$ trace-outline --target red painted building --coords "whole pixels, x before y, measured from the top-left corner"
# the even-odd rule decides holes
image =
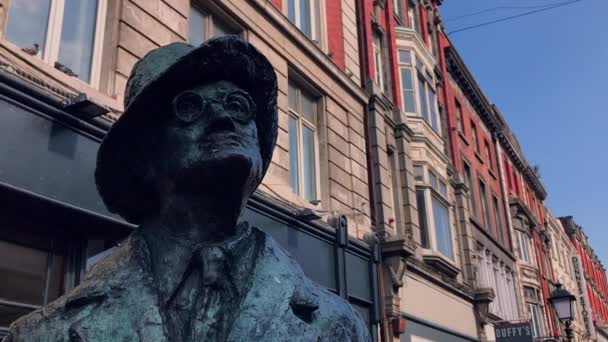
[[[575,267],[575,274],[577,267],[581,267],[583,278],[577,278],[578,285],[583,287],[578,299],[579,304],[583,312],[583,322],[586,326],[588,331],[594,329],[593,333],[599,342],[608,340],[608,281],[605,268],[591,246],[581,226],[577,224],[572,216],[560,217],[561,221],[574,246],[578,256]]]
[[[502,130],[496,133],[501,166],[501,176],[505,193],[505,200],[509,207],[511,231],[518,260],[518,265],[520,277],[522,303],[527,316],[532,322],[535,336],[559,336],[560,330],[553,308],[548,301],[549,296],[555,285],[555,279],[550,258],[550,241],[546,226],[546,211],[543,202],[547,195],[539,176],[533,167],[529,165],[515,136],[505,123]],[[494,108],[497,117],[504,121],[498,109]]]

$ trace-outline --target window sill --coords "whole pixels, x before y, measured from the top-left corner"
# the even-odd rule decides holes
[[[466,145],[466,146],[470,146],[470,144],[468,140],[464,134],[463,132],[459,131],[458,130],[458,134],[461,139]]]
[[[476,151],[474,152],[475,156],[480,163],[484,164],[485,162],[483,158],[479,152]]]
[[[490,168],[488,168],[488,172],[493,179],[496,180],[498,179],[495,171],[494,171]]]
[[[122,112],[124,109],[123,104],[117,99],[103,93],[89,84],[77,78],[68,75],[48,64],[41,59],[30,55],[24,52],[17,46],[3,38],[0,42],[0,46],[14,56],[7,56],[8,62],[18,64],[13,66],[18,69],[22,70],[33,77],[44,79],[46,77],[50,78],[52,83],[55,83],[58,88],[68,93],[85,93],[109,107],[116,112]],[[12,57],[16,60],[11,61]]]
[[[430,266],[431,266],[447,276],[451,278],[455,278],[460,272],[459,268],[456,267],[453,262],[446,257],[435,251],[430,251],[430,254],[423,255],[423,261]]]

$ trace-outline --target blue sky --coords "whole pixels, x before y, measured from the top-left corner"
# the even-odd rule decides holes
[[[606,25],[608,0],[583,0],[571,5],[472,30],[454,33],[451,38],[489,99],[498,106],[517,136],[530,163],[540,165],[541,178],[549,194],[546,202],[555,216],[573,215],[586,232],[594,249],[602,259],[604,266],[608,268],[608,230],[606,226],[608,183],[608,111],[608,29]],[[441,12],[448,32],[467,26],[528,11],[533,9],[506,9],[454,20],[449,19],[498,6],[535,6],[561,2],[565,0],[445,0]]]

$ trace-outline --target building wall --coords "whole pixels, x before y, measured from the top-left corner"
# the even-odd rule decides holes
[[[501,181],[500,167],[498,162],[496,141],[494,137],[501,124],[493,114],[490,103],[485,97],[468,69],[447,37],[443,35],[439,37],[441,49],[444,53],[440,66],[445,72],[443,84],[443,98],[445,109],[450,156],[458,177],[463,186],[460,199],[462,209],[459,225],[463,243],[463,261],[464,279],[473,289],[475,293],[483,294],[488,289],[492,289],[494,296],[489,306],[489,315],[480,319],[478,331],[481,340],[491,340],[493,337],[492,322],[516,320],[521,317],[521,306],[518,271],[513,252]],[[483,209],[481,180],[485,186],[487,216]]]
[[[576,251],[571,243],[567,234],[561,223],[549,210],[546,211],[547,223],[547,229],[550,235],[550,252],[552,267],[554,271],[555,278],[555,282],[559,283],[572,294],[576,294],[578,290],[572,262],[572,256],[576,255]],[[585,331],[584,324],[582,320],[582,309],[579,300],[574,303],[575,304],[573,323],[573,330],[576,341],[588,341]]]
[[[581,226],[576,223],[573,217],[569,216],[565,217],[561,217],[560,220],[570,238],[576,252],[581,260],[582,270],[585,280],[587,301],[585,301],[588,306],[587,311],[590,312],[596,331],[595,335],[599,339],[608,332],[608,314],[607,310],[608,306],[606,285],[607,281],[605,268],[594,251],[588,240]]]
[[[283,201],[293,207],[308,207],[319,211],[326,218],[330,213],[346,214],[350,219],[351,234],[359,238],[370,231],[370,210],[364,129],[364,117],[367,98],[359,83],[359,59],[354,1],[346,0],[341,3],[321,2],[326,5],[316,18],[320,23],[320,32],[317,42],[310,41],[286,16],[286,3],[259,1],[216,1],[194,2],[211,15],[239,32],[267,56],[275,68],[279,84],[279,135],[271,166],[260,190]],[[62,92],[69,94],[85,92],[114,110],[107,117],[114,120],[123,110],[122,101],[127,79],[134,64],[150,50],[172,42],[188,40],[189,30],[190,0],[107,0],[102,56],[101,82],[96,88],[65,74],[36,58],[28,55],[5,39],[0,40],[0,48],[4,51],[0,57],[55,86]],[[313,205],[291,190],[289,177],[288,82],[294,79],[306,86],[317,96],[318,110],[317,134],[318,144],[318,187],[320,204]],[[5,26],[7,10],[4,5],[1,26]],[[328,14],[341,20],[329,20]]]

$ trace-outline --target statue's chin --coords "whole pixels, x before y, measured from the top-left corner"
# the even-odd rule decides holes
[[[191,165],[181,174],[177,185],[180,190],[203,195],[244,196],[248,186],[253,183],[256,173],[254,170],[252,157],[241,153],[231,152],[227,151],[223,153],[216,154],[211,158],[199,161]]]

